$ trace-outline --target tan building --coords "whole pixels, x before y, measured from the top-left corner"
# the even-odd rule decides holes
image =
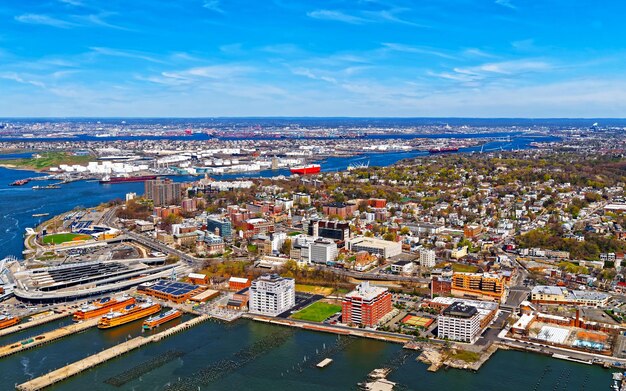
[[[472,297],[487,300],[500,301],[504,295],[506,287],[505,284],[506,280],[503,276],[487,273],[454,273],[452,277],[452,284],[451,291],[452,295],[460,297]]]

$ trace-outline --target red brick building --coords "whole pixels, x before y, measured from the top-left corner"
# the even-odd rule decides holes
[[[363,282],[353,291],[347,294],[342,303],[342,322],[348,324],[362,325],[371,327],[376,325],[382,318],[392,310],[392,297],[387,288],[374,286],[370,286],[368,282]]]
[[[229,290],[238,291],[251,286],[251,282],[250,279],[246,278],[235,277],[231,277],[228,282],[229,286]]]
[[[358,206],[355,204],[349,204],[343,203],[336,202],[323,205],[322,209],[324,214],[328,216],[337,216],[344,219],[348,216],[352,216],[355,211],[358,210]]]
[[[451,279],[446,279],[438,277],[433,277],[431,283],[431,298],[438,296],[450,296],[452,288],[452,283]]]

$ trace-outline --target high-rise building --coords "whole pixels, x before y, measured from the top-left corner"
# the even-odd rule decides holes
[[[145,197],[152,200],[155,206],[161,206],[179,203],[181,198],[181,185],[169,179],[156,179],[154,180],[149,180],[145,181]]]
[[[313,220],[303,220],[303,229],[308,235],[342,241],[349,239],[350,235],[350,226],[348,222],[333,221],[312,219]]]
[[[355,290],[346,295],[342,303],[342,322],[348,324],[364,325],[370,327],[375,325],[387,314],[392,310],[392,298],[387,288],[372,286],[366,281],[358,285]]]
[[[479,311],[476,307],[459,302],[455,302],[441,312],[438,318],[438,338],[442,339],[446,338],[452,340],[470,343],[474,343],[478,338],[481,332]]]
[[[426,249],[421,249],[420,252],[420,256],[419,261],[421,266],[428,268],[432,268],[435,267],[436,263],[436,255],[434,250]]]
[[[291,278],[283,278],[276,274],[265,274],[253,281],[250,287],[250,292],[249,309],[251,313],[270,316],[276,316],[292,308],[295,304],[295,280]]]
[[[310,244],[310,261],[314,263],[318,263],[325,264],[335,261],[338,255],[338,251],[336,243],[330,240],[318,239]]]
[[[206,222],[207,230],[208,231],[215,233],[227,240],[232,238],[232,225],[229,219],[225,218],[213,217],[209,217]]]

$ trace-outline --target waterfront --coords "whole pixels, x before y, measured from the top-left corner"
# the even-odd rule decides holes
[[[403,351],[399,345],[358,338],[343,350],[331,356],[334,360],[333,364],[322,370],[313,367],[316,352],[334,344],[338,337],[328,334],[291,329],[243,320],[230,325],[216,322],[205,323],[157,343],[151,344],[85,372],[50,389],[61,390],[92,388],[98,390],[163,390],[180,380],[202,390],[257,390],[262,389],[285,390],[352,390],[373,369],[383,366]],[[487,390],[554,389],[607,389],[610,383],[610,371],[598,367],[558,360],[537,354],[505,351],[495,354],[478,373],[456,370],[441,371],[435,374],[426,371],[426,366],[411,357],[389,377],[409,390],[448,389]],[[127,183],[115,185],[102,185],[95,181],[83,181],[66,184],[58,191],[35,192],[29,187],[8,187],[13,180],[40,174],[0,168],[0,233],[0,255],[21,254],[23,228],[35,226],[42,219],[31,216],[37,213],[48,213],[52,216],[79,206],[94,206],[130,192],[143,193],[143,183]],[[93,329],[0,360],[0,371],[6,375],[5,383],[13,385],[43,374],[140,334],[139,322],[108,331]],[[290,333],[285,342],[265,352],[252,361],[211,381],[202,381],[202,376],[213,364],[225,360],[256,342],[272,339],[275,334]],[[393,152],[343,158],[329,158],[322,163],[325,171],[344,170],[351,162],[369,160],[371,166],[386,166],[405,158],[429,154],[415,151],[401,153]],[[104,382],[140,364],[174,352],[176,357],[117,388]],[[65,324],[65,319],[1,338],[0,344],[12,343]],[[495,141],[483,146],[485,152],[527,148],[532,139],[522,141]],[[250,173],[252,177],[286,174],[285,170]],[[235,174],[216,178],[231,179],[245,176]],[[189,181],[194,177],[173,177],[178,181]],[[481,147],[473,147],[462,152],[479,152]]]
[[[30,171],[8,169],[0,167],[0,237],[0,258],[9,255],[20,256],[23,249],[22,238],[25,228],[35,226],[48,217],[33,217],[31,214],[48,213],[52,216],[65,212],[79,206],[92,207],[116,198],[123,198],[127,192],[143,193],[143,183],[128,183],[109,185],[102,185],[95,181],[79,181],[62,185],[62,189],[45,191],[32,191],[32,183],[19,187],[9,187],[10,182],[28,177],[41,176],[42,174]],[[428,152],[420,151],[394,152],[374,153],[349,157],[330,157],[321,162],[323,172],[332,172],[345,170],[351,163],[362,163],[369,162],[369,166],[388,166],[401,160],[419,156],[429,156]],[[469,153],[490,152],[501,150],[521,150],[529,148],[532,141],[557,141],[557,137],[534,137],[524,136],[489,142],[483,145],[462,149],[458,152]],[[267,177],[290,174],[288,169],[283,169],[215,176],[218,180],[242,178]],[[177,181],[189,181],[195,178],[187,176],[172,177]],[[25,158],[29,153],[20,153]],[[489,134],[494,137],[503,134]],[[457,137],[472,136],[468,134]]]
[[[332,355],[333,363],[325,369],[314,368],[317,362],[316,353],[337,343],[337,337],[330,334],[297,330],[239,319],[236,323],[207,322],[158,342],[146,346],[51,387],[50,390],[70,390],[91,388],[97,390],[164,390],[179,380],[187,385],[193,384],[193,390],[295,390],[310,391],[355,389],[358,382],[363,381],[369,372],[384,365],[403,353],[400,345],[358,338],[350,342],[346,348]],[[599,367],[558,360],[535,354],[510,351],[499,351],[476,373],[458,370],[442,370],[436,373],[427,372],[426,365],[416,361],[414,353],[388,378],[411,390],[445,389],[449,390],[464,389],[469,391],[490,390],[571,390],[597,390],[608,389],[610,382],[610,371]],[[50,344],[0,360],[0,369],[7,384],[19,383],[113,345],[139,333],[139,321],[116,329],[104,332],[95,328]],[[257,342],[271,339],[282,333],[288,333],[288,339],[274,348],[269,348],[252,361],[234,371],[225,370],[213,381],[202,380],[201,374],[221,360],[228,359],[241,350]],[[141,364],[174,352],[177,357],[117,388],[106,383]]]

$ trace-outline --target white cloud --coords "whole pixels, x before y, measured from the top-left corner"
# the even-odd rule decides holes
[[[326,76],[318,74],[311,70],[306,68],[296,68],[291,70],[294,75],[303,76],[309,78],[309,79],[325,81],[332,84],[336,84],[338,82],[337,81],[334,77]]]
[[[495,0],[495,3],[501,6],[514,10],[518,8],[510,1],[512,0]]]
[[[309,17],[317,19],[333,21],[337,21],[352,24],[361,24],[367,22],[367,20],[358,16],[357,16],[334,10],[319,10],[308,12],[307,14]]]
[[[225,13],[225,12],[221,7],[221,5],[219,0],[205,0],[203,4],[204,8],[217,13]]]
[[[66,29],[79,26],[77,24],[69,22],[64,20],[51,17],[47,15],[39,14],[24,14],[15,17],[15,20],[19,22],[29,24],[44,25],[58,28],[62,28]]]
[[[429,55],[447,59],[457,59],[457,57],[453,55],[435,49],[424,47],[419,47],[413,46],[397,43],[382,43],[383,47],[389,50],[394,51],[408,53],[412,53]]]
[[[159,63],[163,63],[166,62],[162,60],[145,53],[136,51],[125,50],[108,48],[104,47],[90,47],[90,50],[94,53],[108,56],[129,58],[138,59],[150,62]]]
[[[45,84],[43,82],[35,80],[25,78],[25,76],[23,76],[15,72],[7,72],[3,73],[0,73],[0,78],[13,81],[24,84],[29,84],[38,87],[42,88],[46,88]]]

